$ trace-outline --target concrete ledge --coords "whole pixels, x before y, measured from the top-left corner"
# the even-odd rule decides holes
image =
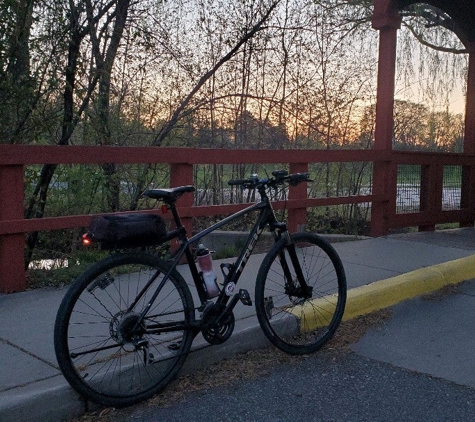
[[[231,251],[234,247],[237,250],[243,246],[249,235],[249,232],[237,231],[227,231],[217,230],[207,235],[201,242],[205,244],[210,249],[218,253],[224,251],[222,250],[228,247]],[[331,243],[336,243],[352,241],[365,239],[368,237],[352,235],[330,234],[325,234],[317,233],[318,235]],[[271,233],[265,230],[261,235],[263,240],[267,239],[271,239]]]
[[[394,277],[369,284],[349,290],[343,320],[347,320],[392,306],[402,301],[438,290],[446,286],[455,284],[475,278],[475,255],[467,257],[420,269]]]
[[[37,421],[48,422],[66,421],[75,417],[79,417],[87,412],[87,408],[85,402],[69,385],[63,377],[58,375],[58,376],[22,387],[17,388],[2,393],[2,402],[0,402],[0,422],[33,422]]]

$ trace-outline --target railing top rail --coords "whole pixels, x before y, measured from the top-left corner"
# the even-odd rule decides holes
[[[403,164],[426,164],[438,161],[446,165],[472,165],[475,161],[475,154],[415,151],[386,151],[351,149],[346,150],[325,150],[315,149],[295,150],[291,149],[281,150],[257,150],[241,149],[150,147],[86,146],[50,146],[28,145],[10,145],[0,144],[0,166],[5,165],[64,164],[101,164],[109,162],[126,164],[141,163],[164,163],[171,164],[175,163],[198,164],[239,164],[244,162],[252,164],[313,162],[346,162],[369,161],[393,161]]]
[[[0,165],[64,164],[100,164],[110,162],[127,164],[138,163],[150,163],[225,164],[239,164],[245,162],[250,164],[271,163],[326,162],[371,161],[389,160],[389,153],[371,150],[265,150],[234,149],[230,150],[206,148],[178,148],[144,147],[87,146],[48,146],[26,145],[0,145]]]
[[[406,164],[425,165],[438,163],[444,165],[473,165],[475,162],[475,155],[473,154],[439,152],[412,151],[392,151],[392,161],[393,161],[399,164]]]

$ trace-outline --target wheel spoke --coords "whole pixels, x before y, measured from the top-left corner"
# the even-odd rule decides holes
[[[258,318],[264,332],[272,343],[288,353],[297,354],[310,353],[317,350],[332,337],[341,320],[346,300],[346,279],[341,261],[332,246],[318,236],[306,233],[301,233],[292,236],[295,246],[295,253],[290,246],[290,255],[284,239],[277,243],[265,258],[259,272],[256,287],[256,309]],[[302,276],[305,284],[299,282]]]
[[[184,281],[178,273],[172,272],[143,321],[140,316],[167,271],[165,262],[151,255],[135,253],[114,255],[90,268],[73,284],[65,297],[58,313],[55,328],[55,349],[59,364],[66,378],[79,393],[100,404],[118,407],[135,403],[156,393],[170,381],[182,365],[191,345],[194,323],[194,307],[190,292]]]

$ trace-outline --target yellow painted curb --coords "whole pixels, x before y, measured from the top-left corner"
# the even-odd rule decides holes
[[[475,278],[475,255],[428,267],[423,268],[394,277],[369,284],[349,290],[343,320],[347,320],[395,305],[400,302],[409,299],[438,290],[445,286],[458,283]]]
[[[348,290],[347,299],[343,320],[347,320],[395,305],[400,302],[441,289],[446,286],[475,278],[475,255],[428,267],[423,268],[394,277],[372,283]],[[293,307],[287,311],[297,317],[300,322],[300,330],[305,331],[310,331],[317,328],[328,325],[335,311],[336,299],[335,294],[310,301],[302,306]]]

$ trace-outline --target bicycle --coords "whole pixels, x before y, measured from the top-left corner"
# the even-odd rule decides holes
[[[190,185],[166,189],[151,189],[144,192],[146,197],[163,202],[166,211],[171,210],[175,226],[158,243],[178,239],[178,247],[166,260],[151,253],[136,250],[114,254],[91,266],[70,286],[59,308],[54,329],[54,344],[58,363],[66,379],[79,394],[99,404],[116,407],[124,407],[146,399],[161,391],[177,374],[190,351],[194,338],[200,333],[209,344],[220,344],[230,338],[235,324],[233,309],[239,301],[248,306],[253,305],[249,292],[243,289],[236,292],[236,284],[263,230],[268,227],[273,236],[274,243],[262,262],[255,283],[255,309],[259,323],[266,337],[278,348],[289,354],[307,354],[317,351],[333,336],[342,319],[346,300],[346,280],[343,265],[336,251],[327,241],[317,235],[303,232],[290,235],[285,222],[277,221],[267,190],[309,181],[308,173],[289,174],[284,169],[272,172],[272,177],[260,179],[256,174],[246,179],[230,180],[228,185],[257,190],[261,200],[227,217],[189,238],[178,214],[176,202],[184,194],[191,193],[196,189]],[[196,252],[191,246],[213,231],[256,211],[255,222],[235,262],[221,264],[223,279],[218,296],[211,300],[196,262]],[[200,303],[195,307],[193,297],[187,284],[176,268],[185,256]]]

